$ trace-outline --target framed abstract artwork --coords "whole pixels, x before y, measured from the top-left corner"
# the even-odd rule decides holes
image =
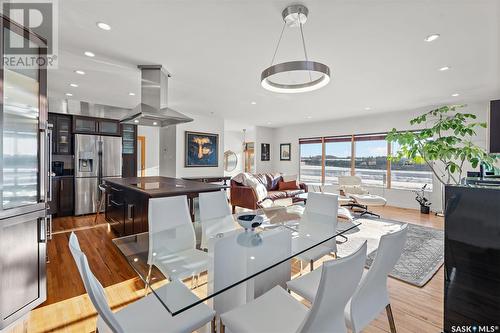
[[[291,159],[291,143],[283,143],[285,144],[280,144],[280,160],[283,161],[290,161]]]
[[[270,161],[270,144],[265,143],[261,143],[261,161]]]
[[[218,134],[185,131],[185,167],[218,167]]]

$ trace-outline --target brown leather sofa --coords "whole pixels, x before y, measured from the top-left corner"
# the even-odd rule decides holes
[[[288,198],[292,198],[293,202],[302,201],[302,199],[296,197],[296,195],[307,192],[307,185],[304,183],[299,183],[300,189],[296,190],[290,190],[280,191],[278,188],[278,183],[282,180],[282,176],[278,174],[264,173],[266,174],[257,174],[253,175],[258,181],[266,187],[268,194],[267,198],[263,200],[269,199],[273,201],[279,199]],[[255,209],[260,208],[260,202],[258,202],[257,195],[252,187],[245,186],[237,182],[232,179],[230,183],[230,200],[234,214],[236,206],[251,209]]]

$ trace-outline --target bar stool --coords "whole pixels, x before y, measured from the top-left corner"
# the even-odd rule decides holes
[[[100,198],[97,209],[94,221],[94,224],[98,224],[97,223],[98,216],[101,210],[105,200],[105,196],[106,192],[109,188],[109,185],[103,184],[99,184],[98,189],[99,187],[100,193]]]

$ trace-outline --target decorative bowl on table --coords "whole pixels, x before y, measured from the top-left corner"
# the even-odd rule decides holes
[[[246,230],[250,229],[254,229],[260,226],[264,222],[264,218],[260,215],[244,213],[237,216],[237,221],[240,225],[242,227]]]

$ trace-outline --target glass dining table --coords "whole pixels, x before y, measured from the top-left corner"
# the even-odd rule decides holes
[[[151,291],[172,316],[180,314],[203,302],[207,302],[218,313],[223,313],[260,295],[277,285],[285,286],[296,269],[292,270],[292,262],[297,267],[296,259],[306,252],[328,256],[332,254],[337,236],[345,242],[347,238],[343,235],[357,228],[359,223],[339,219],[336,228],[332,217],[319,214],[304,213],[304,207],[299,205],[257,210],[244,213],[259,215],[263,221],[262,225],[252,230],[242,228],[237,221],[238,214],[209,220],[195,221],[192,225],[165,220],[169,227],[151,234],[147,232],[113,239],[114,243],[143,282],[147,292]],[[162,288],[166,283],[182,281],[187,285],[191,284],[192,297],[181,297],[175,294],[175,288]]]

